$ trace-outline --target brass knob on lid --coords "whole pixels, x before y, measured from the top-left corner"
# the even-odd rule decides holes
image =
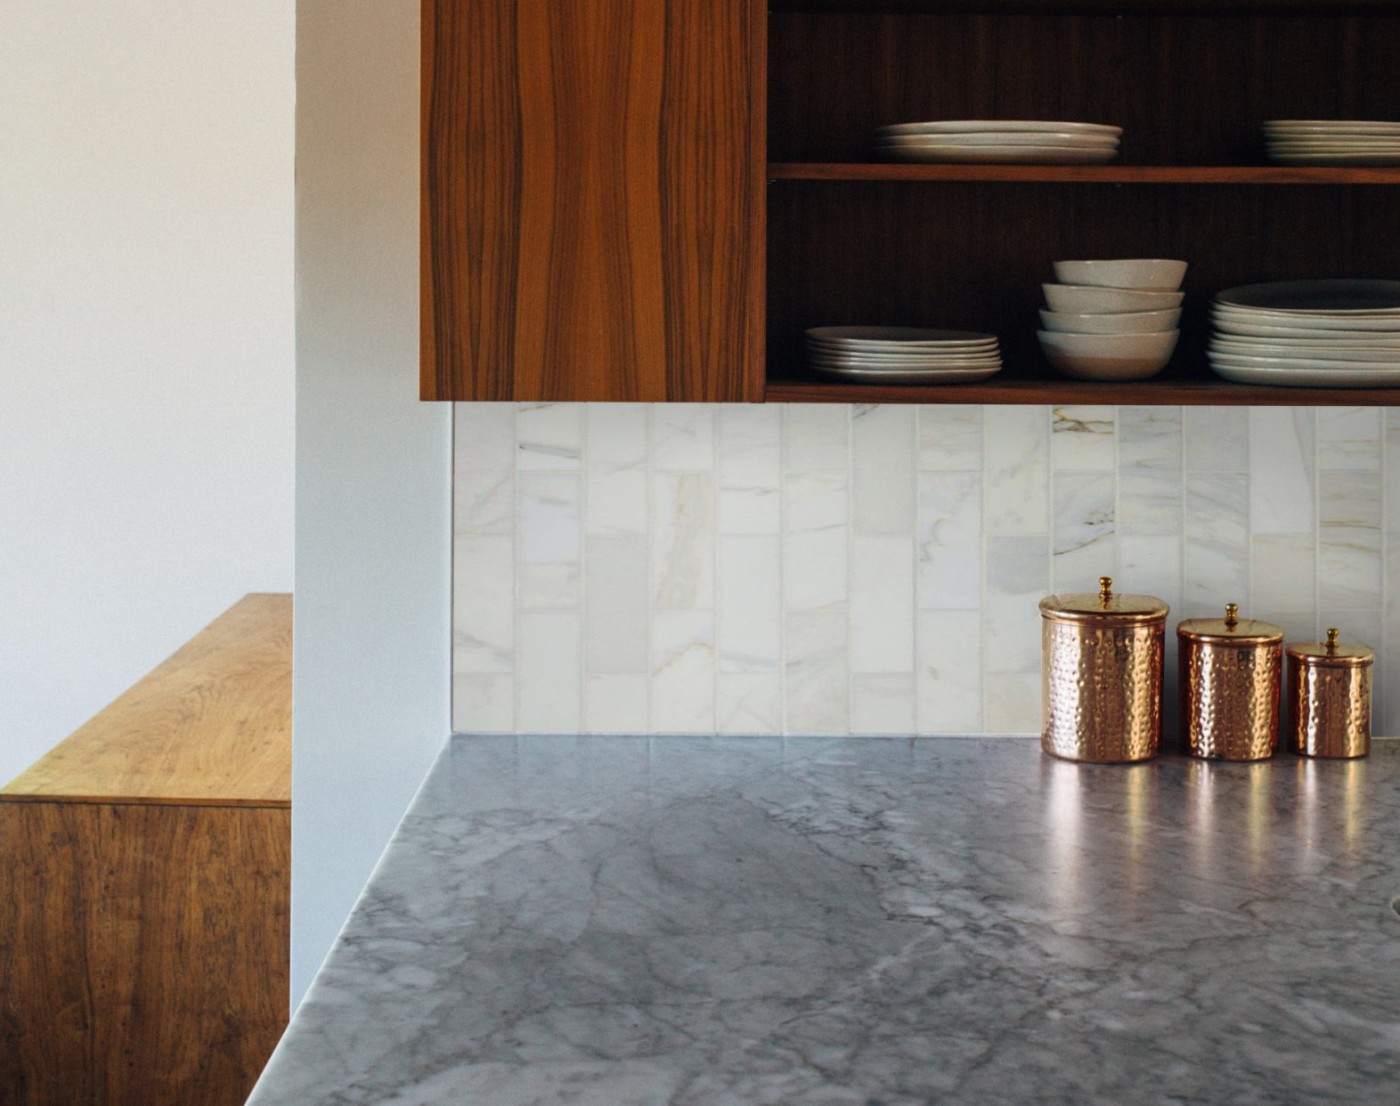
[[[1338,647],[1339,629],[1335,628],[1328,628],[1326,646],[1329,654],[1334,653]]]
[[[1111,601],[1112,597],[1112,578],[1108,576],[1102,576],[1099,578],[1100,590],[1100,601],[1102,606],[1107,607]]]
[[[1225,610],[1225,624],[1227,628],[1232,629],[1238,624],[1238,605],[1234,603],[1227,603]]]

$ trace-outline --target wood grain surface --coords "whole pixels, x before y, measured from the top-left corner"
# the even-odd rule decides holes
[[[751,0],[423,0],[422,396],[426,399],[545,400],[739,400],[760,398],[762,325],[763,33],[765,5]]]
[[[232,1106],[243,1103],[287,1021],[288,992],[290,812],[286,809],[36,802],[0,805],[0,1101],[10,1106]]]
[[[0,788],[0,802],[61,798],[98,801],[209,803],[219,805],[290,805],[292,597],[285,594],[253,594],[243,598],[163,663],[4,788]]]

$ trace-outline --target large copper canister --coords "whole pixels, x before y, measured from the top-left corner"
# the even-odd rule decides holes
[[[1360,644],[1340,645],[1338,629],[1328,628],[1326,643],[1288,644],[1288,704],[1290,719],[1290,747],[1294,753],[1312,757],[1351,758],[1367,756],[1371,747],[1371,682],[1374,654],[1370,648]]]
[[[1152,596],[1114,594],[1110,577],[1101,577],[1099,593],[1050,595],[1039,603],[1042,619],[1042,748],[1048,754],[1069,760],[1097,762],[1132,762],[1150,759],[1159,753],[1164,635],[1168,604]]]
[[[1238,618],[1238,606],[1227,604],[1224,618],[1190,618],[1178,624],[1178,681],[1184,752],[1196,757],[1250,762],[1270,758],[1278,748],[1282,671],[1283,629],[1268,622]]]

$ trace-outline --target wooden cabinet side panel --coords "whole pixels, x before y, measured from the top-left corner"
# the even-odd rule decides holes
[[[205,1104],[236,1106],[244,1101],[287,1023],[289,982],[290,813],[287,809],[109,805],[88,803],[0,802],[0,949],[0,1102],[37,1106]]]
[[[761,365],[755,358],[761,332],[762,196],[762,55],[746,0],[424,0],[423,398],[507,400],[738,400],[761,395]]]

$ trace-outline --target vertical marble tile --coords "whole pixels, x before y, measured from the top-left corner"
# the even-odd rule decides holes
[[[682,609],[713,610],[715,547],[713,489],[712,476],[707,473],[655,473],[651,480],[650,575],[653,607],[662,610]]]
[[[510,470],[516,467],[515,442],[516,405],[512,403],[459,403],[453,405],[454,478],[466,473],[485,471]]]
[[[1316,606],[1317,568],[1317,545],[1313,534],[1296,535],[1255,535],[1251,540],[1251,558],[1250,571],[1252,590],[1248,607],[1241,606],[1252,617],[1273,621],[1272,611],[1313,612]]]
[[[852,543],[851,583],[851,667],[854,672],[877,673],[913,672],[914,664],[914,622],[915,600],[913,552],[908,541],[898,538],[857,536]]]
[[[513,535],[516,529],[515,480],[514,470],[471,470],[454,475],[453,498],[453,523],[454,533]]]
[[[1118,528],[1121,535],[1150,536],[1180,535],[1182,530],[1183,462],[1182,408],[1166,406],[1125,406],[1118,409]]]
[[[516,424],[517,467],[520,471],[578,471],[581,466],[582,444],[582,405],[573,403],[518,404]]]
[[[844,472],[790,473],[784,481],[782,567],[785,609],[812,609],[846,604],[849,597],[848,575],[849,517],[848,476]]]
[[[715,405],[663,403],[647,405],[651,420],[651,461],[654,471],[709,471],[714,465],[715,412],[719,409]]]
[[[1316,411],[1317,447],[1317,464],[1320,471],[1380,471],[1383,409],[1359,407],[1323,407]]]
[[[515,667],[515,587],[514,538],[507,536],[458,535],[454,540],[453,578],[453,666],[457,673],[512,673]]]
[[[727,536],[719,538],[718,625],[719,671],[723,673],[776,672],[780,665],[782,601],[781,546],[777,537]]]
[[[580,504],[580,477],[573,475],[522,473],[519,477],[519,559],[517,596],[520,607],[538,609],[577,606],[581,601],[580,558],[581,525]]]
[[[780,673],[720,673],[716,685],[716,705],[717,729],[720,733],[746,735],[769,735],[782,733],[782,679]]]
[[[1314,532],[1315,408],[1262,408],[1249,408],[1249,524],[1254,534],[1305,534]]]
[[[586,531],[591,534],[623,533],[634,534],[646,534],[648,527],[647,473],[643,470],[625,469],[611,472],[588,472],[585,483],[586,519]]]
[[[1116,479],[1114,473],[1056,472],[1054,480],[1052,583],[1056,591],[1094,591],[1098,577],[1119,575],[1115,509],[1116,495]]]
[[[1111,472],[1116,464],[1116,409],[1111,406],[1068,405],[1051,408],[1051,465],[1054,472]]]
[[[1171,618],[1193,616],[1182,612],[1182,544],[1180,535],[1168,537],[1153,536],[1137,537],[1123,537],[1120,542],[1119,577],[1115,582],[1115,588],[1120,586],[1124,592],[1153,595],[1168,603],[1171,609]]]
[[[1049,534],[1049,420],[1046,408],[1038,406],[994,406],[984,408],[985,494],[985,533],[990,536],[1028,536]]]
[[[921,472],[918,477],[917,520],[917,599],[919,608],[949,610],[976,609],[981,603],[982,495],[981,473],[977,472]]]
[[[1219,472],[1240,473],[1248,471],[1250,432],[1249,409],[1241,407],[1215,407],[1193,406],[1184,409],[1183,422],[1186,472]]]
[[[648,691],[649,679],[647,675],[616,674],[612,675],[586,675],[584,682],[584,732],[598,734],[640,734],[648,731]]]
[[[856,533],[874,535],[912,535],[914,524],[914,461],[915,449],[914,408],[907,405],[864,405],[853,408],[852,427],[852,517]]]
[[[975,610],[920,611],[918,615],[918,664],[916,673],[917,731],[924,735],[977,733],[982,731],[982,669],[980,612]]]
[[[454,674],[452,685],[452,728],[454,733],[472,734],[509,733],[515,730],[514,681],[513,676],[472,673]]]
[[[1329,471],[1319,474],[1318,608],[1324,619],[1330,609],[1369,610],[1379,608],[1382,602],[1381,581],[1382,490],[1379,472],[1337,472]]]
[[[646,472],[648,453],[647,407],[640,404],[587,404],[585,408],[585,477],[586,529],[588,533],[644,533],[647,528]]]
[[[651,638],[651,668],[649,730],[654,733],[713,733],[716,727],[715,679],[716,663],[713,613],[699,611],[654,611]]]
[[[1193,609],[1221,610],[1226,602],[1239,602],[1239,596],[1249,595],[1249,477],[1243,474],[1199,473],[1188,475],[1186,483],[1185,514],[1186,549],[1185,556],[1184,601]]]
[[[517,704],[516,713],[517,730],[527,733],[571,733],[580,730],[582,722],[581,670],[581,618],[577,611],[531,611],[521,613],[519,621],[519,664],[516,675]]]
[[[721,405],[719,419],[720,441],[718,509],[718,529],[720,534],[777,534],[780,528],[781,426],[779,410],[763,405]]]
[[[916,713],[915,676],[911,674],[858,674],[853,677],[851,700],[851,733],[863,735],[890,735],[909,736],[914,734]]]
[[[849,405],[829,404],[781,404],[785,458],[785,470],[790,473],[848,472],[850,463],[849,446],[849,427],[852,409]]]
[[[981,471],[983,464],[983,408],[977,405],[923,405],[917,408],[918,436],[918,464],[920,469],[943,471]]]
[[[645,674],[648,670],[648,639],[647,550],[645,538],[640,535],[592,535],[587,541],[585,644],[585,669],[590,675]]]
[[[985,732],[994,735],[1038,735],[1041,731],[1041,674],[1037,671],[1032,673],[988,673],[985,678]]]
[[[841,735],[849,732],[850,721],[849,706],[850,672],[848,662],[848,622],[846,609],[826,609],[811,611],[789,611],[785,618],[784,681],[785,731],[792,734]]]
[[[1041,538],[997,537],[986,541],[986,596],[982,609],[982,662],[985,685],[990,686],[994,675],[1040,672],[1040,630],[1039,601],[1051,592],[1048,544]],[[990,690],[984,702],[991,703]]]

